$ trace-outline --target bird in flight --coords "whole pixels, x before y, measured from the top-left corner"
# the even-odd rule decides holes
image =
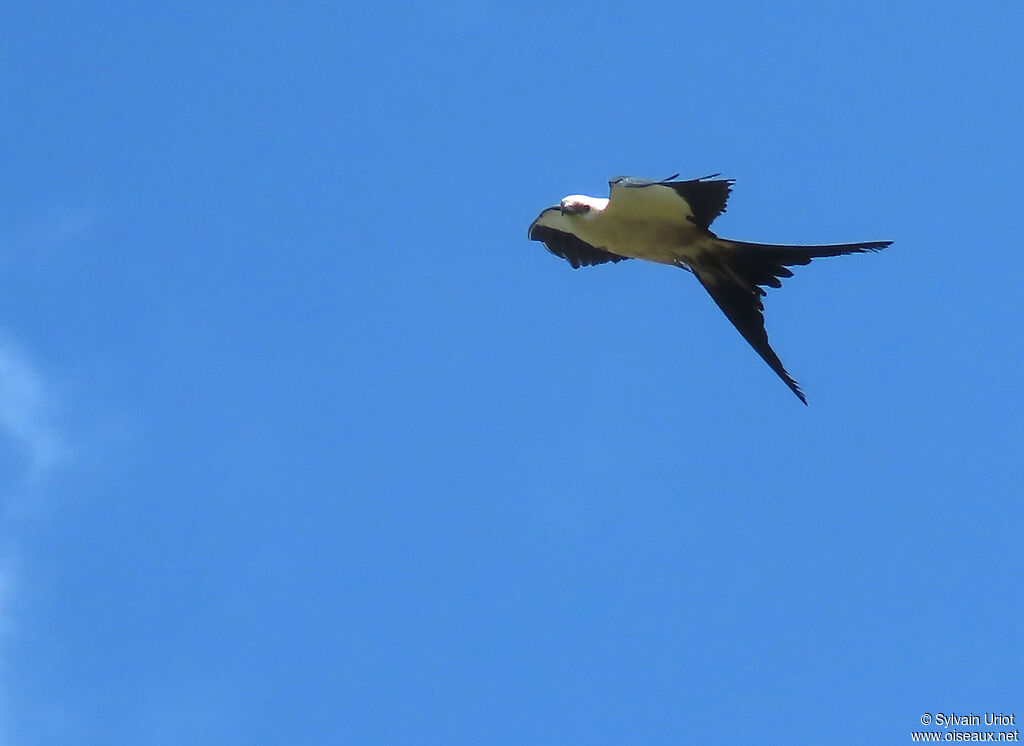
[[[891,245],[891,240],[827,245],[777,245],[745,242],[720,238],[709,229],[713,220],[725,211],[734,180],[716,178],[720,174],[680,181],[677,174],[659,182],[623,176],[610,180],[610,198],[569,195],[559,205],[544,209],[529,227],[528,237],[543,243],[551,253],[568,261],[575,268],[635,258],[689,269],[744,338],[806,406],[807,400],[798,383],[786,370],[768,342],[763,313],[764,287],[781,287],[781,279],[794,275],[788,267],[808,264],[815,258],[878,251]]]

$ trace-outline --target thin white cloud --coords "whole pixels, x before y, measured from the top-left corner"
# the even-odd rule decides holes
[[[53,211],[37,224],[28,227],[27,232],[30,239],[28,243],[44,249],[56,248],[70,244],[88,235],[93,227],[96,218],[92,212],[84,210],[59,209]]]
[[[15,273],[18,267],[41,267],[61,260],[68,251],[73,251],[94,234],[100,215],[97,211],[83,208],[58,207],[49,208],[24,218],[18,223],[0,225],[0,263],[8,273]]]
[[[0,659],[0,682],[5,687],[10,684],[6,661],[6,652],[15,631],[12,598],[15,591],[15,572],[9,559],[3,556],[0,560],[0,651],[3,655]],[[0,744],[10,744],[9,730],[10,714],[8,710],[9,706],[9,696],[5,691],[0,694]]]
[[[7,440],[22,451],[30,477],[38,477],[58,463],[66,450],[55,422],[52,400],[49,396],[37,367],[24,351],[5,335],[0,334],[0,427],[7,436]]]
[[[18,689],[17,675],[11,668],[10,656],[24,624],[26,579],[25,570],[31,568],[31,556],[24,556],[28,536],[40,521],[51,515],[47,500],[65,468],[75,467],[71,459],[81,457],[79,432],[72,438],[67,434],[68,416],[63,394],[18,339],[0,327],[0,746],[10,743],[18,719],[12,709]],[[96,214],[90,210],[55,208],[17,225],[0,228],[0,260],[9,275],[17,274],[19,266],[57,261],[65,251],[78,245],[94,231]],[[47,703],[47,721],[54,734],[60,729],[58,709]]]
[[[0,487],[0,614],[0,744],[8,744],[12,713],[10,709],[14,682],[8,669],[8,653],[15,641],[18,623],[19,550],[27,518],[35,514],[42,480],[66,459],[67,447],[57,424],[55,400],[37,366],[25,351],[9,336],[0,331],[0,457],[4,463],[3,483]]]

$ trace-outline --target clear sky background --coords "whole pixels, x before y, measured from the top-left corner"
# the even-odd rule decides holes
[[[1024,16],[1018,4],[780,3],[456,3],[444,4],[76,3],[8,3],[0,16],[0,706],[2,744],[558,744],[906,743],[923,712],[1024,712],[1024,426],[1021,388]],[[718,172],[738,180],[727,212],[714,225],[722,236],[772,242],[896,241],[884,253],[818,261],[767,297],[770,339],[811,402],[804,408],[738,335],[689,273],[637,262],[574,270],[525,237],[535,214],[570,192],[603,196],[615,174],[660,178],[678,171],[688,178]]]

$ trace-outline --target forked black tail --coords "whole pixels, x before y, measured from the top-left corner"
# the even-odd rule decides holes
[[[732,323],[754,349],[806,405],[806,398],[795,379],[790,376],[769,344],[764,324],[762,297],[766,295],[764,287],[781,287],[781,278],[791,277],[793,273],[788,267],[808,264],[815,258],[838,256],[852,253],[875,252],[887,247],[893,242],[885,241],[827,245],[778,245],[750,243],[717,238],[724,250],[715,256],[716,261],[696,263],[692,268],[698,279]]]
[[[781,287],[781,278],[789,278],[794,274],[786,267],[807,265],[815,258],[831,257],[855,253],[877,252],[891,245],[892,241],[879,241],[858,243],[823,245],[781,245],[752,243],[723,239],[723,243],[734,250],[729,262],[734,272],[753,285],[765,287]]]

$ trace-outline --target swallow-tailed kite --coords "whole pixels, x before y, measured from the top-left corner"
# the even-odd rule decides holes
[[[541,241],[550,252],[568,261],[574,268],[635,258],[689,269],[741,334],[775,372],[806,405],[806,399],[797,382],[788,373],[769,344],[764,324],[762,297],[766,295],[763,287],[781,287],[781,280],[794,274],[786,267],[809,264],[813,258],[877,251],[891,245],[891,240],[829,245],[777,245],[753,243],[720,238],[708,228],[714,219],[724,212],[734,180],[714,178],[720,174],[680,181],[677,174],[659,182],[621,176],[610,181],[610,199],[570,194],[560,204],[543,210],[529,228],[529,239]]]

